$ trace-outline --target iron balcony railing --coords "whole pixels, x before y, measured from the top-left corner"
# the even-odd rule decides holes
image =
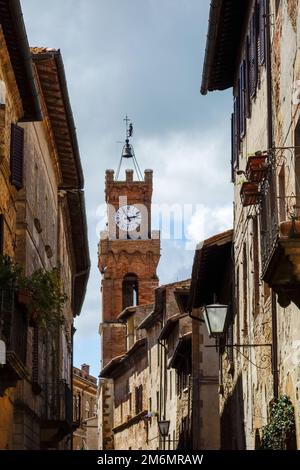
[[[262,185],[260,206],[261,222],[261,249],[262,271],[262,277],[264,277],[277,244],[279,233],[279,218],[277,200],[276,179],[275,174],[275,170],[271,164],[268,170],[267,176]]]

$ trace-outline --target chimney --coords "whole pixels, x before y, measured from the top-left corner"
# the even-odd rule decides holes
[[[90,366],[88,364],[84,364],[82,365],[81,366],[81,370],[85,372],[87,376],[88,374],[89,376]]]

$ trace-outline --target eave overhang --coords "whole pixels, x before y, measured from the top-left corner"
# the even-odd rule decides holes
[[[240,45],[244,28],[247,20],[249,9],[252,4],[252,0],[212,0],[210,5],[209,22],[204,61],[201,88],[201,94],[205,95],[209,91],[220,90],[224,90],[233,86],[235,72]]]

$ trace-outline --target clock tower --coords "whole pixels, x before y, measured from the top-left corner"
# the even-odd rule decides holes
[[[102,294],[102,319],[100,327],[102,354],[102,366],[104,366],[114,358],[126,352],[126,332],[123,324],[117,321],[117,317],[126,307],[151,303],[154,301],[154,292],[159,283],[156,271],[160,256],[160,240],[158,231],[151,231],[151,209],[153,170],[145,170],[143,179],[137,166],[136,172],[138,179],[134,179],[134,170],[126,170],[126,180],[118,180],[119,170],[116,175],[113,170],[106,170],[105,189],[105,195],[108,218],[107,231],[101,233],[98,266],[102,276],[101,290]],[[123,151],[122,158],[135,158],[128,136]]]

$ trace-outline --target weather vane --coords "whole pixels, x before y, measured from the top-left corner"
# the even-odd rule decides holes
[[[128,159],[132,158],[134,167],[137,174],[139,180],[143,180],[142,174],[140,169],[136,158],[135,155],[133,147],[130,143],[129,139],[132,137],[133,133],[133,125],[131,120],[129,119],[127,113],[126,116],[123,120],[125,121],[126,125],[126,137],[122,152],[121,157],[116,174],[116,180],[118,180],[122,163],[123,159]]]

